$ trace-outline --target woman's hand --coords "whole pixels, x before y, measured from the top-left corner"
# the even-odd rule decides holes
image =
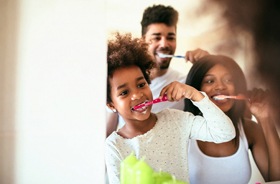
[[[248,92],[249,100],[249,101],[248,105],[251,112],[257,119],[261,119],[269,117],[269,115],[271,112],[269,100],[269,92],[266,90],[265,90],[258,88],[254,88],[253,90]]]

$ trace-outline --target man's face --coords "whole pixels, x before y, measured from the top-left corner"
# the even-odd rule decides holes
[[[150,44],[149,45],[149,49],[148,47],[149,52],[155,59],[156,67],[161,70],[168,69],[171,59],[172,58],[161,58],[156,54],[159,53],[169,54],[173,55],[175,53],[176,47],[176,27],[174,26],[167,26],[166,24],[160,23],[156,23],[148,26],[146,34],[144,36],[145,41]]]

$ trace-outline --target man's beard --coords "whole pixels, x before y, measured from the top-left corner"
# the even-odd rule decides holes
[[[168,69],[170,64],[170,59],[169,61],[163,62],[162,61],[159,65],[159,69],[161,70],[165,70]]]
[[[157,64],[158,69],[160,70],[164,70],[168,69],[171,61],[171,58],[166,58],[164,59],[158,59],[160,60],[155,59],[158,61],[155,61]],[[172,49],[168,47],[155,51],[157,52],[155,53],[164,53],[173,55],[174,51],[170,50]],[[156,55],[158,54],[154,54]],[[159,57],[158,55],[157,57]]]

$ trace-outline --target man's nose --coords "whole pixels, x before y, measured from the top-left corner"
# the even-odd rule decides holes
[[[162,37],[159,43],[161,48],[162,47],[164,48],[168,46],[168,40],[167,39],[163,37],[163,39]]]

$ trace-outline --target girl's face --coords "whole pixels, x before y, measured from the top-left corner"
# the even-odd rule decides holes
[[[152,100],[152,94],[149,85],[145,79],[139,67],[135,66],[131,66],[129,67],[121,68],[117,70],[113,73],[113,77],[109,80],[111,87],[111,96],[112,102],[106,105],[110,108],[114,109],[126,120],[140,120],[138,121],[146,120],[150,116],[151,106],[146,107],[135,110],[132,110],[133,107],[139,104]]]
[[[232,77],[228,69],[223,66],[218,64],[218,65],[213,66],[206,74],[203,79],[201,86],[201,91],[203,91],[209,96],[210,100],[216,104],[223,112],[225,112],[229,111],[232,107],[234,103],[234,100],[230,99],[218,100],[214,100],[213,97],[217,95],[235,95],[235,88]]]

